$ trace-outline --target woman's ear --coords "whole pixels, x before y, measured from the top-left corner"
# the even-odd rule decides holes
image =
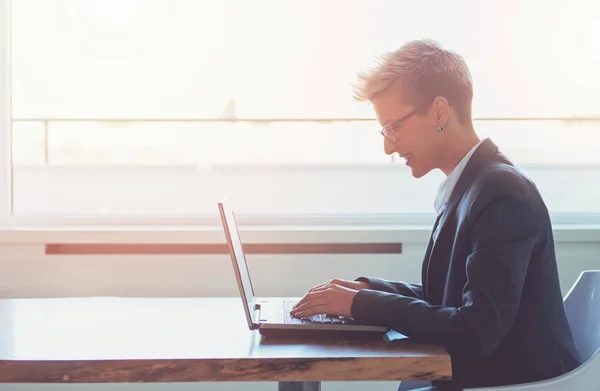
[[[435,98],[433,102],[433,111],[435,116],[435,120],[438,126],[444,127],[448,121],[450,113],[450,106],[446,98],[440,96]]]

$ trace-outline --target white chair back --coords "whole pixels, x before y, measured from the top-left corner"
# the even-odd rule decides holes
[[[565,298],[565,308],[569,322],[573,332],[576,348],[580,355],[582,361],[585,362],[600,350],[600,270],[583,272]]]

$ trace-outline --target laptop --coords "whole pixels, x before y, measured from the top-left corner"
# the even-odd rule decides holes
[[[229,251],[249,328],[257,331],[265,337],[273,337],[343,339],[381,339],[389,329],[385,327],[366,325],[357,323],[354,319],[323,314],[313,316],[309,318],[295,318],[290,315],[291,309],[301,298],[256,298],[248,269],[244,251],[240,238],[235,216],[230,200],[226,198],[218,203],[221,220],[224,230]]]

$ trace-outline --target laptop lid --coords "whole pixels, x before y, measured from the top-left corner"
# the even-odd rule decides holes
[[[234,271],[245,311],[248,324],[250,328],[254,330],[255,326],[252,320],[252,315],[254,311],[254,292],[249,273],[245,256],[236,221],[234,212],[232,208],[230,199],[226,198],[218,203],[221,220],[223,226],[228,247],[233,266]]]

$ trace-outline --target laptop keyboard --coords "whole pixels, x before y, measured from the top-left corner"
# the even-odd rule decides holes
[[[297,302],[290,301],[284,301],[283,303],[284,319],[286,324],[300,324],[304,323],[313,324],[345,324],[350,323],[350,320],[342,317],[319,314],[306,318],[298,318],[290,316],[290,311]]]

